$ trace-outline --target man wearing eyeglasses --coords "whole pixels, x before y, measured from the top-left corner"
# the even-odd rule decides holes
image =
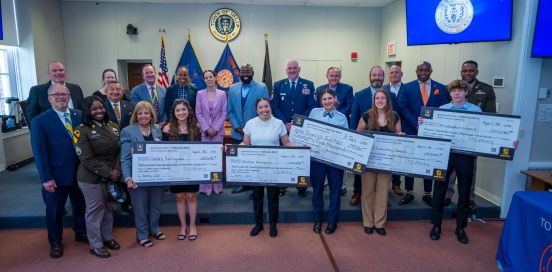
[[[30,127],[32,119],[39,115],[41,113],[51,108],[51,104],[48,100],[48,95],[47,93],[50,86],[54,84],[60,84],[65,86],[69,91],[70,96],[68,102],[68,107],[71,109],[77,109],[82,111],[84,107],[84,98],[82,90],[79,85],[66,82],[66,72],[65,67],[60,61],[54,60],[48,64],[48,72],[49,81],[43,84],[33,86],[30,90],[27,100],[27,122]]]

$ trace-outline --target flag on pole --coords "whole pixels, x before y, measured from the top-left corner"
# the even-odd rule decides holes
[[[169,85],[168,77],[167,60],[166,62],[165,48],[164,39],[162,35],[161,37],[161,45],[160,62],[158,76],[158,84],[166,89],[167,89]]]
[[[188,34],[188,39],[182,54],[178,63],[177,68],[180,66],[183,66],[187,68],[189,72],[190,81],[196,86],[199,91],[206,88],[205,84],[203,80],[202,75],[203,70],[202,69],[199,61],[191,43],[191,38]],[[171,83],[174,84],[176,83],[174,74]]]
[[[239,76],[240,70],[238,65],[232,53],[228,44],[227,43],[219,61],[214,70],[217,75],[216,81],[217,81],[218,88],[227,92],[230,86],[234,83],[239,82]]]
[[[263,69],[262,82],[266,84],[269,93],[269,97],[272,97],[273,88],[271,70],[269,55],[269,50],[268,45],[267,34],[265,34],[265,54],[264,65]]]

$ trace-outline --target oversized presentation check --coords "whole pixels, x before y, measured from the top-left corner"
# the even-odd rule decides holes
[[[418,135],[426,137],[445,139],[451,139],[452,143],[451,152],[467,154],[507,160],[512,160],[514,155],[514,141],[518,140],[518,135],[520,123],[520,116],[474,112],[449,110],[434,108],[422,108],[421,115],[424,119],[418,130]]]
[[[292,143],[300,145],[303,144],[311,147],[311,157],[315,160],[322,163],[338,168],[351,171],[356,174],[362,174],[365,170],[374,139],[371,135],[340,127],[309,118],[299,115],[295,115],[292,123],[292,127],[289,136]]]
[[[259,146],[233,145],[228,145],[226,151],[226,184],[237,185],[287,186],[307,187],[310,182],[310,149],[306,147]]]
[[[210,142],[211,143],[195,142],[163,141],[165,142],[146,142],[136,143],[133,148],[132,161],[132,177],[137,184],[141,186],[182,185],[193,184],[216,183],[222,182],[222,143]]]
[[[415,136],[402,135],[383,133],[373,133],[374,138],[374,142],[366,168],[370,171],[390,173],[400,175],[429,179],[433,179],[442,181],[446,179],[446,173],[451,145],[451,141],[447,139],[438,139]]]

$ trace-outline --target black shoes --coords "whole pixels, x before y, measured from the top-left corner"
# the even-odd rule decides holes
[[[280,197],[284,196],[286,194],[287,190],[286,188],[280,188],[280,192],[279,193]]]
[[[92,249],[90,249],[90,253],[95,256],[101,258],[108,258],[112,255],[103,247],[102,248]]]
[[[376,233],[382,236],[385,236],[386,234],[386,232],[384,228],[375,228]]]
[[[119,250],[120,248],[120,246],[118,242],[112,239],[112,240],[107,241],[103,241],[103,245],[107,247],[112,250]]]
[[[53,258],[59,258],[63,256],[63,254],[64,250],[62,245],[60,244],[56,245],[52,245],[50,248],[50,257]]]
[[[404,196],[399,202],[399,205],[405,205],[413,201],[414,197],[412,192],[407,192]]]
[[[468,242],[468,238],[466,233],[464,229],[465,228],[459,228],[455,230],[455,234],[457,235],[457,239],[460,243],[465,244],[469,243]]]
[[[432,230],[431,230],[429,235],[431,240],[438,240],[440,239],[441,231],[441,227],[433,226]]]
[[[276,224],[272,224],[270,225],[270,229],[269,233],[270,237],[274,238],[275,237],[278,235],[278,230],[277,232]]]
[[[443,207],[445,207],[451,204],[451,199],[449,198],[445,198],[443,202]]]
[[[327,227],[325,231],[325,234],[333,234],[337,228],[337,224],[335,223],[328,223]]]
[[[260,233],[259,232],[263,230],[263,226],[261,225],[255,225],[255,226],[250,232],[250,236],[256,236]]]
[[[367,234],[373,234],[374,228],[372,227],[364,227],[364,232]]]
[[[248,190],[245,186],[241,186],[237,187],[232,190],[232,194],[240,193],[244,192]]]
[[[424,194],[424,196],[422,198],[423,202],[427,205],[431,207],[432,207],[432,196],[428,194]]]
[[[313,227],[313,231],[314,233],[319,234],[321,232],[322,224],[321,222],[315,222]]]
[[[87,237],[86,234],[76,234],[75,236],[75,240],[76,242],[80,242],[88,244],[89,242]]]

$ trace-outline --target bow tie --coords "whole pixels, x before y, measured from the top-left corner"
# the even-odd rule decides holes
[[[333,114],[328,112],[324,112],[323,115],[323,117],[325,117],[329,115],[330,118],[333,118]]]

